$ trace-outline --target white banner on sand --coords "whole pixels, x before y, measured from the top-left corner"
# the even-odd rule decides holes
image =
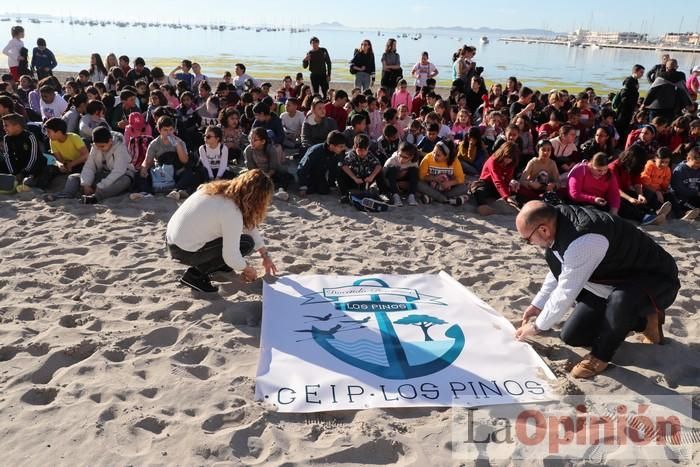
[[[282,412],[313,412],[384,407],[434,406],[477,406],[548,401],[555,399],[548,382],[556,378],[531,347],[514,339],[514,328],[507,320],[443,271],[441,274],[350,276],[290,275],[264,285],[261,351],[256,383],[256,399],[275,405]]]

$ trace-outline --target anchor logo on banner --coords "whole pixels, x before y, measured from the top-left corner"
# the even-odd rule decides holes
[[[421,304],[447,306],[437,297],[423,294],[414,289],[390,287],[385,281],[376,278],[358,279],[350,286],[327,288],[320,292],[304,296],[306,300],[302,305],[332,303],[335,310],[351,313],[336,316],[332,313],[321,315],[302,315],[312,323],[311,329],[295,330],[300,333],[310,333],[312,338],[320,347],[343,362],[387,379],[405,379],[421,377],[435,373],[451,365],[462,352],[465,342],[464,333],[458,325],[452,325],[444,333],[445,339],[434,340],[429,333],[430,327],[450,324],[437,317],[424,314],[410,314],[392,321],[391,314],[416,311]],[[381,336],[381,343],[364,339],[345,342],[336,336],[342,332],[363,329],[372,316],[376,319]],[[420,327],[424,337],[423,341],[402,341],[393,325],[414,325]],[[357,314],[372,314],[355,320],[352,315]],[[318,327],[325,322],[334,325],[326,329]],[[355,327],[343,329],[343,322]],[[382,300],[382,297],[392,297],[392,301]],[[402,300],[393,299],[400,296]]]

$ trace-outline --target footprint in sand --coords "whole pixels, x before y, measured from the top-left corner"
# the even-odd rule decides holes
[[[20,350],[19,348],[12,346],[6,346],[0,348],[0,362],[4,361],[8,361],[14,358],[16,355]]]
[[[164,430],[167,425],[167,423],[154,417],[147,417],[137,422],[134,426],[136,428],[140,428],[151,432],[155,434],[160,434]]]
[[[169,310],[180,311],[186,311],[192,306],[193,302],[189,300],[181,300],[168,305]]]
[[[66,328],[74,328],[81,324],[81,320],[80,315],[63,315],[59,320],[59,325]]]
[[[47,343],[31,343],[26,347],[25,351],[32,356],[36,357],[46,355],[50,349],[50,345]]]
[[[197,347],[190,347],[183,350],[170,357],[180,363],[194,365],[201,363],[208,354],[210,349],[204,346]]]
[[[59,369],[72,366],[88,358],[97,350],[97,345],[90,341],[85,341],[74,346],[52,354],[37,371],[31,374],[30,381],[36,384],[46,384],[50,382],[54,375]]]
[[[286,268],[289,273],[296,274],[300,274],[309,271],[312,267],[312,265],[304,263],[300,263],[302,264],[293,264],[289,266]]]
[[[189,366],[181,367],[183,366],[173,365],[171,371],[173,374],[182,376],[186,377],[191,375],[200,380],[205,381],[212,377],[215,373],[212,369],[205,365]]]
[[[88,271],[88,267],[81,265],[76,265],[72,266],[67,266],[63,273],[63,277],[59,280],[64,283],[71,283],[76,280],[86,275]]]
[[[36,313],[34,309],[28,308],[24,308],[18,313],[16,319],[23,321],[32,321],[36,320]]]
[[[233,435],[229,443],[230,446],[234,455],[239,458],[250,456],[259,457],[261,450],[257,443],[250,443],[251,439],[255,441],[258,440],[265,430],[268,424],[263,416],[261,416],[248,425],[237,430]]]
[[[156,347],[160,347],[171,346],[176,342],[179,335],[179,330],[175,327],[169,326],[167,327],[159,328],[149,333],[142,338],[143,343],[147,346]]]
[[[52,260],[47,260],[34,263],[33,263],[28,266],[37,269],[41,269],[50,266],[55,265],[62,264],[66,261],[63,259],[56,259]]]
[[[32,388],[21,396],[20,400],[25,403],[32,405],[48,405],[54,401],[59,391],[57,388]]]
[[[201,427],[203,431],[212,433],[225,429],[237,427],[246,417],[246,413],[245,408],[239,408],[239,409],[224,413],[214,415],[208,418],[202,423]]]
[[[145,316],[145,318],[151,321],[170,321],[171,310],[165,309],[157,310],[152,312]]]
[[[101,354],[108,360],[115,363],[123,362],[127,354],[121,350],[117,349],[108,349]]]
[[[140,394],[147,398],[152,399],[156,396],[158,392],[158,388],[146,388],[138,392]]]
[[[134,321],[140,318],[140,313],[138,312],[130,312],[132,313],[128,313],[125,317],[125,320],[130,321]]]

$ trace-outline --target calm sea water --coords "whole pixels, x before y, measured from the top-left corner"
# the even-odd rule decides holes
[[[478,65],[485,67],[484,75],[487,81],[503,82],[512,75],[531,87],[546,90],[557,87],[579,88],[591,85],[599,92],[617,90],[635,62],[649,67],[658,62],[659,52],[612,49],[569,48],[557,45],[500,42],[498,36],[490,36],[490,44],[480,44],[478,32],[452,31],[423,31],[419,41],[401,37],[406,31],[382,31],[379,36],[377,30],[316,30],[300,33],[260,31],[239,29],[222,31],[216,30],[127,27],[70,25],[58,22],[33,24],[25,20],[23,24],[26,31],[25,44],[31,49],[37,37],[44,37],[59,59],[59,70],[77,71],[88,66],[90,53],[99,52],[104,58],[109,52],[132,57],[143,56],[149,66],[161,65],[167,72],[182,58],[189,58],[201,63],[205,74],[216,78],[233,69],[233,64],[240,61],[247,64],[250,74],[255,77],[280,79],[284,75],[301,71],[301,60],[308,49],[311,35],[320,37],[322,46],[329,50],[335,69],[333,80],[352,81],[347,64],[355,49],[365,37],[372,41],[378,65],[385,42],[390,37],[397,37],[405,77],[423,50],[427,51],[438,68],[440,85],[448,85],[451,80],[451,55],[462,44],[472,44],[479,48],[475,59]],[[700,53],[674,53],[684,72],[700,62]],[[643,82],[643,90],[649,86]],[[3,22],[8,26],[14,22]]]

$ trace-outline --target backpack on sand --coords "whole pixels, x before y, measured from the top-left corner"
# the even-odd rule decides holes
[[[0,194],[10,195],[16,192],[17,181],[15,176],[10,174],[0,174]]]
[[[384,212],[389,210],[389,205],[380,198],[377,194],[368,191],[366,192],[351,192],[349,196],[352,204],[357,210],[368,212]]]

